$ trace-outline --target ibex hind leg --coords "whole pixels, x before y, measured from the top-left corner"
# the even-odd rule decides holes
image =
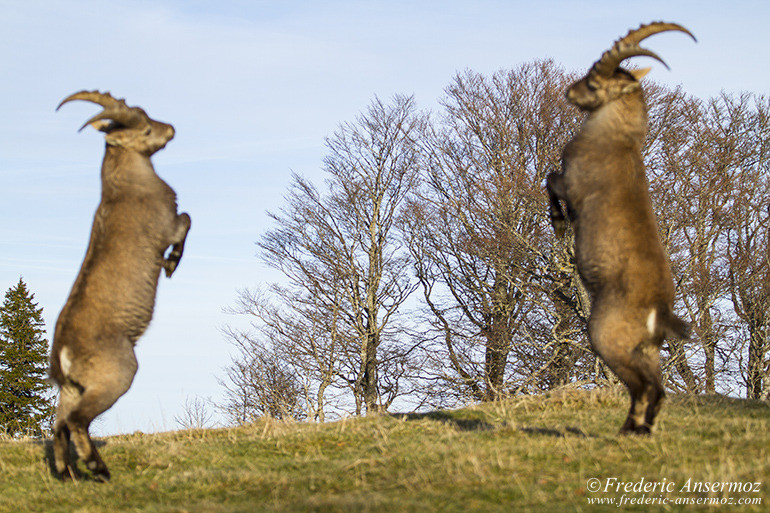
[[[628,355],[626,375],[631,378],[622,378],[628,387],[631,395],[631,406],[628,417],[620,431],[624,434],[634,434],[647,435],[651,434],[652,428],[665,396],[660,369],[659,351],[658,346],[645,337]]]
[[[645,424],[645,416],[649,406],[649,398],[646,390],[647,388],[643,378],[633,367],[633,365],[616,365],[614,370],[627,387],[630,398],[630,405],[628,414],[626,419],[619,431],[620,434],[650,434],[650,427]]]
[[[600,311],[596,306],[589,324],[589,332],[592,346],[597,353],[628,388],[631,402],[628,415],[620,430],[620,434],[649,434],[651,424],[646,423],[646,415],[650,408],[654,394],[650,392],[651,383],[647,372],[643,370],[647,364],[639,361],[637,347],[645,335],[642,329],[636,329],[622,312],[612,314]]]
[[[652,428],[665,398],[665,392],[662,380],[662,375],[660,364],[659,344],[647,341],[640,346],[636,354],[636,360],[639,371],[643,378],[645,383],[644,390],[647,406],[645,412],[644,423],[642,427],[637,429],[637,433],[649,433]]]
[[[126,340],[122,350],[106,356],[102,356],[88,379],[82,379],[86,385],[78,403],[69,413],[66,419],[71,436],[79,457],[97,480],[107,482],[110,478],[110,473],[94,444],[89,434],[89,428],[93,419],[111,407],[130,387],[137,368],[136,361],[131,343]]]
[[[62,479],[73,479],[77,477],[75,470],[71,463],[69,445],[71,433],[67,421],[68,416],[74,407],[79,403],[80,399],[81,389],[72,383],[66,382],[60,388],[59,400],[56,410],[56,420],[53,431],[53,441],[54,465],[56,472],[60,475]]]
[[[75,415],[70,422],[72,433],[72,437],[79,456],[93,476],[96,480],[104,482],[109,481],[111,475],[106,465],[102,459],[91,439],[88,431],[90,424],[86,416]]]
[[[631,381],[625,381],[629,389],[632,403],[627,420],[621,429],[621,433],[647,435],[651,434],[652,428],[665,396],[665,392],[662,383],[659,360],[658,349],[645,341],[631,353],[629,362],[630,374],[634,376]]]
[[[176,227],[171,240],[172,248],[165,260],[163,266],[167,277],[171,277],[178,265],[182,257],[187,234],[191,226],[191,217],[186,213],[182,213],[176,217]]]
[[[70,433],[69,428],[64,420],[57,420],[54,427],[53,439],[54,461],[55,470],[63,480],[74,479],[76,475],[72,466],[69,454]]]

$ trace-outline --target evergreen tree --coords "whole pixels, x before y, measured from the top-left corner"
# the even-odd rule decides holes
[[[54,412],[52,388],[47,379],[48,357],[48,343],[45,337],[44,323],[42,317],[42,308],[38,308],[22,277],[17,285],[8,289],[3,303],[0,307],[0,432],[12,436],[26,435],[31,436],[41,436],[49,427]]]

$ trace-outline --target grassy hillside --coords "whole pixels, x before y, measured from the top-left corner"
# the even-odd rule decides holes
[[[617,502],[626,501],[623,508],[635,511],[695,511],[721,509],[725,511],[766,511],[770,502],[770,406],[761,403],[717,397],[672,397],[665,404],[656,434],[652,438],[620,437],[615,434],[625,416],[627,400],[623,391],[602,390],[590,392],[563,392],[459,410],[417,415],[348,419],[323,425],[282,423],[268,420],[248,427],[108,437],[100,441],[102,453],[114,476],[108,485],[86,480],[66,484],[50,476],[50,444],[39,442],[0,441],[0,511],[83,512],[151,511],[160,512],[343,511],[419,512],[486,511],[618,511]],[[676,501],[731,503],[723,506],[677,505]],[[762,504],[738,506],[740,500]],[[647,501],[647,505],[630,504],[630,500]],[[705,485],[717,492],[703,492]]]

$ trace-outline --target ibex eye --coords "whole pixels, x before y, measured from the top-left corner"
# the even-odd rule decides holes
[[[147,136],[151,133],[152,129],[151,127],[147,127],[144,132],[144,135]]]

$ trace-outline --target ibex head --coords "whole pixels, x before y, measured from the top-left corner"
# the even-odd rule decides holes
[[[175,133],[173,126],[151,119],[140,107],[128,107],[123,99],[114,99],[109,92],[103,93],[96,91],[82,91],[71,95],[63,100],[57,108],[57,110],[64,104],[74,100],[83,100],[92,102],[102,106],[104,110],[87,121],[79,130],[90,124],[95,128],[106,133],[105,139],[108,145],[124,148],[149,156],[161,149],[173,138]]]
[[[651,68],[627,71],[619,66],[625,59],[636,56],[648,56],[657,60],[668,68],[665,62],[653,52],[639,46],[639,42],[656,33],[672,30],[684,32],[697,41],[695,37],[685,28],[677,24],[661,22],[654,22],[630,31],[626,36],[616,41],[611,49],[605,52],[602,56],[592,67],[586,76],[571,86],[567,92],[567,100],[582,110],[591,111],[625,94],[632,93],[641,89],[639,81]]]

